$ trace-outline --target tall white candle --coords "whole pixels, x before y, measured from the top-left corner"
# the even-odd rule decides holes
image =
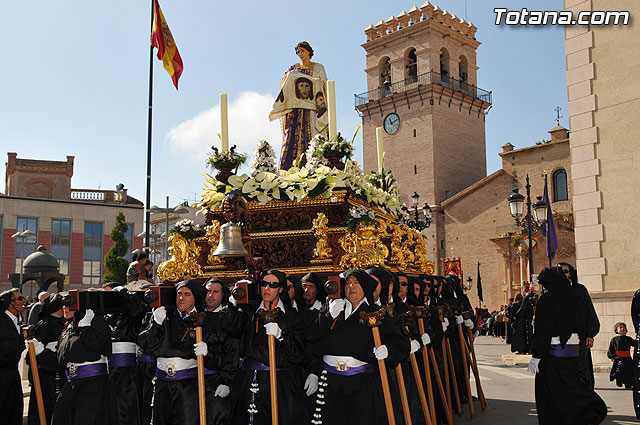
[[[336,107],[335,80],[327,80],[327,100],[328,118],[329,136],[329,140],[335,140],[337,137]]]
[[[220,96],[221,123],[221,132],[222,152],[229,152],[228,127],[228,117],[227,94],[223,92]]]
[[[383,136],[383,127],[377,127],[376,130],[377,151],[378,161],[378,170],[382,172],[383,166],[384,157]]]

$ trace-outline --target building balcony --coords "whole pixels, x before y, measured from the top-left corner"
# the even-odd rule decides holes
[[[358,111],[362,106],[372,102],[379,101],[385,98],[415,90],[421,96],[427,92],[437,90],[437,86],[449,89],[453,91],[479,100],[490,105],[492,102],[492,92],[485,90],[463,81],[460,81],[433,71],[432,71],[391,84],[384,85],[376,89],[370,91],[355,95],[355,106]]]

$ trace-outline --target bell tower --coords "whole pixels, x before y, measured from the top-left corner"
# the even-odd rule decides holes
[[[410,196],[414,191],[420,193],[420,202],[436,205],[486,176],[485,113],[491,102],[491,92],[478,88],[477,83],[476,48],[481,44],[475,38],[477,27],[427,2],[421,7],[411,8],[365,29],[367,42],[362,45],[366,52],[367,92],[355,96],[355,105],[363,119],[364,159],[364,172],[377,170],[376,127],[384,127],[385,169],[391,170],[400,183],[400,199],[410,205]]]

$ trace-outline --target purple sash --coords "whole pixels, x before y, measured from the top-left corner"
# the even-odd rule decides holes
[[[67,367],[65,372],[67,377],[68,381],[93,377],[107,374],[107,364],[103,363],[95,363],[97,364],[92,364],[80,366],[76,366],[75,364],[71,364],[71,366]]]
[[[579,344],[565,344],[564,348],[559,344],[551,344],[549,350],[549,354],[554,357],[564,358],[571,357],[579,357]]]
[[[346,366],[341,368],[324,363],[324,369],[329,373],[341,375],[346,376],[351,376],[362,373],[369,373],[374,372],[375,369],[373,365],[368,363],[364,365],[355,367],[350,367]]]
[[[214,375],[219,373],[218,371],[212,370],[205,367],[204,368],[204,374],[207,375]]]
[[[268,365],[265,365],[261,363],[251,359],[245,359],[243,363],[242,364],[242,368],[249,370],[264,371],[269,371],[270,369]],[[288,370],[285,368],[277,368],[276,370],[278,371],[283,370]]]
[[[137,365],[136,358],[136,353],[116,353],[111,355],[110,355],[108,360],[109,364],[109,368],[124,367],[135,366]]]
[[[169,373],[157,368],[156,369],[155,377],[160,380],[167,381],[176,381],[189,379],[193,379],[197,378],[197,366],[192,368],[175,371],[169,371]]]
[[[137,359],[137,362],[140,363],[156,363],[156,357],[154,356],[149,355],[145,354],[141,354]]]

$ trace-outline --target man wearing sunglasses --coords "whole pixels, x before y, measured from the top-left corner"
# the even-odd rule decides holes
[[[16,287],[0,294],[0,318],[0,408],[8,425],[22,425],[23,405],[23,398],[21,380],[17,367],[22,353],[25,348],[25,342],[19,327],[21,316],[24,309],[25,299]]]

